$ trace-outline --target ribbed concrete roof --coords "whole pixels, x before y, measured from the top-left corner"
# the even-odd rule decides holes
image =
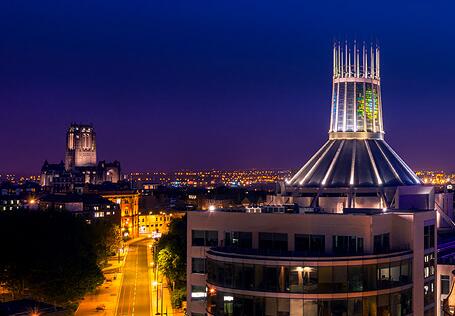
[[[320,149],[286,184],[305,187],[368,187],[414,185],[421,184],[420,180],[415,174],[384,140],[366,139],[333,139],[328,141]]]

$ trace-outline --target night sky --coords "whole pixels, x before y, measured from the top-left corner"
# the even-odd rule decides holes
[[[453,138],[455,131],[455,40],[454,6],[448,2],[413,1],[388,3],[379,1],[221,1],[94,1],[2,0],[0,4],[0,122],[0,171],[14,171],[18,173],[38,173],[44,160],[55,162],[63,160],[66,128],[73,121],[94,124],[97,135],[99,159],[120,160],[125,171],[192,168],[298,168],[327,140],[331,92],[331,47],[334,39],[378,40],[381,48],[383,111],[387,142],[414,168],[455,170]]]

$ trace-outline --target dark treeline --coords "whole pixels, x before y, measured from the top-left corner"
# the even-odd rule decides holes
[[[186,299],[186,242],[187,220],[187,215],[182,218],[175,218],[171,221],[168,233],[163,235],[158,242],[157,247],[156,261],[161,272],[166,277],[168,282],[171,286],[172,294],[172,305],[175,307],[180,307],[182,302]]]
[[[107,222],[97,222],[89,224],[84,220],[66,212],[52,211],[40,212],[23,211],[0,213],[0,238],[1,242],[0,257],[0,283],[11,292],[14,298],[29,297],[39,300],[71,307],[77,306],[77,302],[86,294],[93,290],[103,282],[102,265],[118,246],[119,239],[118,228]]]

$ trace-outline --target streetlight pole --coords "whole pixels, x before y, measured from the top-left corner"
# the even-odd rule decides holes
[[[163,286],[164,285],[162,281],[161,283],[161,314],[163,314],[163,303],[164,299]]]
[[[156,311],[155,315],[161,315],[159,311],[159,305],[158,307],[159,301],[158,302],[159,289],[159,285],[157,282],[156,287]]]

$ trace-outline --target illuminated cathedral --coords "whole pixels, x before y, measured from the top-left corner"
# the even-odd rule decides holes
[[[57,164],[49,164],[46,159],[41,170],[41,185],[51,191],[58,192],[65,192],[74,191],[86,184],[100,184],[104,182],[108,182],[117,183],[120,179],[120,163],[117,161],[111,162],[101,161],[97,162],[96,139],[96,134],[92,125],[72,123],[67,130],[65,160]]]

